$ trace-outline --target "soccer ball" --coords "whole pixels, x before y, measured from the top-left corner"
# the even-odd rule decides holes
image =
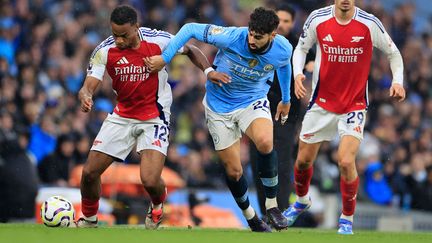
[[[49,227],[73,227],[74,223],[75,211],[71,203],[66,199],[60,196],[53,196],[46,200],[41,206],[41,217],[44,224]]]

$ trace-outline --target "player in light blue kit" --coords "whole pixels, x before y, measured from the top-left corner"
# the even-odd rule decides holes
[[[218,82],[206,81],[206,95],[203,102],[206,109],[207,124],[214,142],[215,148],[225,167],[227,184],[238,205],[242,210],[252,231],[265,232],[271,232],[270,227],[259,218],[249,203],[247,182],[243,174],[240,158],[240,140],[242,131],[253,141],[259,152],[257,169],[265,189],[266,200],[265,204],[268,218],[273,227],[279,230],[287,227],[287,220],[282,215],[277,206],[276,196],[278,187],[277,156],[273,148],[273,127],[267,94],[272,83],[275,69],[277,71],[282,92],[282,100],[278,105],[275,119],[285,123],[290,107],[290,89],[291,71],[290,60],[292,53],[292,46],[284,37],[276,34],[279,20],[274,11],[265,9],[260,7],[255,9],[250,18],[249,27],[223,27],[207,24],[190,23],[183,26],[164,51],[161,56],[154,56],[145,60],[147,66],[152,70],[158,70],[169,63],[179,48],[192,38],[215,46],[219,49],[212,67],[205,70],[207,76],[214,71],[230,74],[231,80]]]

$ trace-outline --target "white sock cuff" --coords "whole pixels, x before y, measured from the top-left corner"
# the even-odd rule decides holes
[[[277,207],[278,206],[276,197],[272,198],[266,198],[265,205],[265,206],[267,210],[271,208]]]

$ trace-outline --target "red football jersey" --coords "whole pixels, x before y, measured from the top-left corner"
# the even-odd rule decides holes
[[[139,27],[140,47],[136,49],[120,49],[116,47],[112,36],[103,41],[94,51],[91,57],[87,75],[103,81],[103,76],[106,70],[112,80],[112,85],[113,89],[117,95],[117,103],[114,112],[122,117],[142,120],[146,120],[159,117],[166,122],[170,115],[170,106],[172,102],[172,95],[170,85],[167,83],[168,75],[165,69],[157,73],[150,73],[145,66],[143,59],[145,57],[156,55],[160,55],[167,45],[172,37],[170,33]],[[184,51],[181,48],[180,52]]]
[[[313,11],[304,24],[303,31],[297,47],[305,53],[316,43],[317,52],[313,76],[313,94],[311,98],[310,107],[315,103],[328,111],[341,114],[356,110],[366,109],[367,105],[367,83],[372,56],[373,47],[377,47],[388,55],[399,51],[385,30],[381,22],[375,17],[358,8],[355,9],[355,13],[351,21],[347,24],[343,25],[338,23],[334,15],[334,5]],[[304,61],[294,54],[294,75],[301,73],[304,65]],[[398,82],[402,83],[402,73],[393,78]],[[299,64],[303,61],[303,65]]]

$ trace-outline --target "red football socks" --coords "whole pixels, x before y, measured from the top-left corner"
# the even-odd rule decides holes
[[[357,175],[357,177],[354,181],[348,182],[344,179],[341,176],[340,181],[340,189],[342,197],[342,211],[343,215],[350,216],[354,214],[355,210],[357,193],[359,184],[359,178]]]
[[[99,203],[99,199],[90,199],[82,198],[81,203],[82,201],[82,212],[85,217],[91,217],[96,215],[98,211]]]
[[[304,170],[299,170],[295,165],[294,169],[295,185],[296,195],[300,197],[301,197],[305,196],[308,192],[309,187],[313,173],[313,166],[310,166],[308,169]]]

